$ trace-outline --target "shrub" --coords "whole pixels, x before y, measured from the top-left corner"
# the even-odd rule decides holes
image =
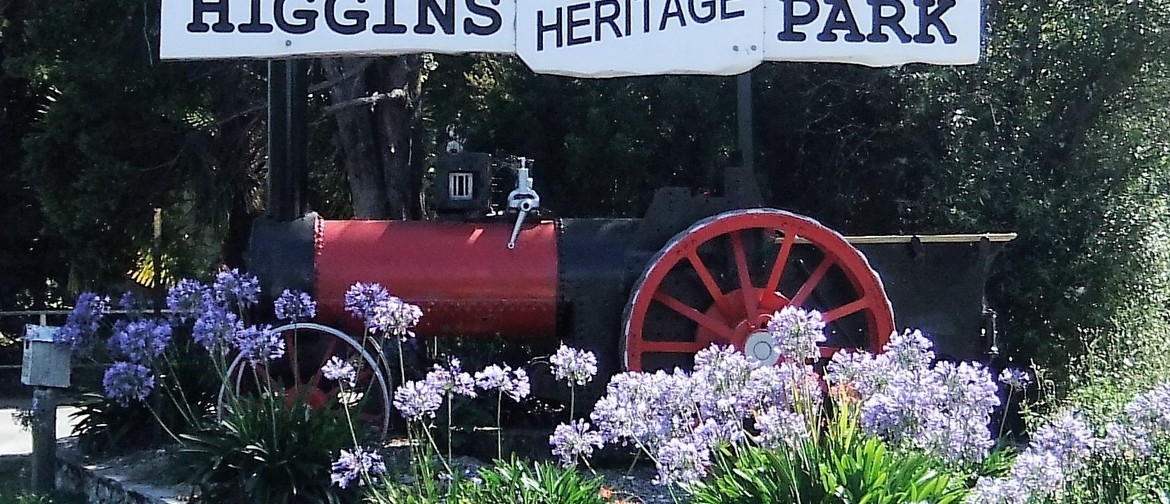
[[[576,470],[561,468],[549,463],[530,463],[513,457],[510,461],[498,460],[494,466],[483,468],[477,473],[478,481],[464,480],[455,492],[454,502],[469,504],[511,504],[515,503],[538,504],[601,504],[605,502],[602,496],[602,481],[600,477],[588,478],[582,477]]]
[[[838,408],[825,430],[817,430],[787,446],[776,448],[747,447],[741,450],[724,450],[713,465],[713,478],[698,481],[689,488],[694,504],[738,504],[784,502],[847,503],[868,502],[886,504],[925,502],[944,504],[958,501],[966,492],[962,479],[949,472],[941,462],[919,451],[892,450],[881,438],[863,436],[854,407]]]
[[[331,483],[331,465],[337,448],[354,442],[350,426],[343,414],[332,408],[312,409],[300,402],[287,406],[283,397],[266,396],[240,397],[228,406],[221,424],[193,435],[182,435],[184,465],[191,470],[190,481],[199,491],[199,497],[203,502],[336,503],[352,498],[351,494]]]

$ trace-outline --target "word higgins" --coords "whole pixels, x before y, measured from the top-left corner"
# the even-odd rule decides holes
[[[357,35],[368,31],[375,34],[433,34],[439,32],[450,35],[489,35],[499,32],[505,20],[497,7],[502,0],[431,0],[383,1],[358,0],[357,4],[380,4],[376,6],[343,9],[338,7],[339,0],[251,0],[245,22],[234,24],[230,20],[239,15],[231,11],[229,0],[191,0],[191,21],[185,26],[189,33],[222,33],[271,33],[275,30],[288,34],[308,34],[323,28],[339,35]]]

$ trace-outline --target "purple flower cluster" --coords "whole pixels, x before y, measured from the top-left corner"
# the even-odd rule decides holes
[[[1006,368],[999,374],[998,381],[1008,386],[1014,390],[1023,390],[1032,383],[1032,376],[1025,370],[1017,368]]]
[[[321,369],[323,376],[327,379],[336,381],[340,383],[346,383],[351,387],[355,386],[356,382],[356,371],[352,364],[343,360],[336,356],[332,356]]]
[[[212,298],[211,290],[204,284],[192,279],[181,279],[175,286],[169,289],[166,301],[167,308],[178,316],[182,320],[193,318],[203,310],[205,306],[211,302]]]
[[[949,461],[980,461],[986,456],[993,443],[990,427],[990,414],[1000,403],[997,393],[998,387],[985,367],[977,363],[934,362],[933,344],[918,331],[908,331],[902,334],[893,334],[883,353],[875,356],[864,352],[838,352],[826,367],[826,379],[831,385],[855,391],[861,404],[861,425],[869,434],[878,436],[895,445],[922,450]]]
[[[91,292],[84,292],[78,298],[74,308],[67,317],[66,324],[54,335],[54,340],[57,344],[68,345],[74,353],[87,354],[92,348],[104,314],[109,308],[110,299]]]
[[[235,340],[235,335],[243,330],[243,325],[235,313],[215,303],[207,303],[201,312],[196,317],[192,331],[192,335],[194,340],[214,355],[221,355],[226,353]]]
[[[611,444],[632,445],[648,453],[656,463],[658,471],[657,483],[686,486],[706,474],[710,453],[724,446],[754,442],[775,447],[807,435],[806,418],[800,412],[816,412],[822,393],[811,367],[803,362],[784,361],[778,366],[765,366],[730,347],[712,346],[696,354],[693,373],[680,371],[645,373],[629,372],[614,376],[607,387],[606,393],[595,405],[591,418],[601,440]],[[754,426],[754,433],[744,426]]]
[[[422,316],[421,308],[390,295],[383,285],[375,283],[359,283],[351,286],[346,292],[344,305],[347,312],[364,321],[365,326],[369,332],[381,332],[403,338],[414,336],[412,330]]]
[[[218,302],[228,305],[235,305],[241,308],[247,308],[257,302],[260,289],[259,280],[253,275],[240,272],[237,268],[221,272],[217,275],[212,287],[213,295]]]
[[[292,291],[285,289],[274,303],[274,307],[275,315],[278,320],[284,320],[294,322],[300,320],[309,320],[316,316],[317,304],[310,295],[304,292],[296,291]]]
[[[601,448],[604,443],[600,434],[595,431],[590,431],[590,424],[582,420],[577,420],[567,424],[558,425],[550,437],[550,444],[553,448],[551,453],[558,457],[563,467],[571,467],[579,459],[587,459],[591,457],[595,448]]]
[[[1093,454],[1096,443],[1089,426],[1078,413],[1066,413],[1054,421],[1047,423],[1036,431],[1029,446],[1016,458],[1008,475],[1000,478],[980,478],[965,501],[970,504],[1014,504],[1020,502],[1042,502],[1064,489],[1066,479],[1083,469],[1088,458]]]
[[[138,364],[148,364],[163,355],[170,343],[172,334],[172,328],[169,322],[163,320],[141,319],[119,324],[114,334],[107,342],[110,353],[116,357]]]
[[[785,359],[798,362],[803,362],[807,359],[814,359],[819,357],[818,344],[827,341],[824,333],[825,323],[822,319],[821,313],[815,310],[807,311],[801,308],[790,305],[775,313],[766,328],[771,335],[780,354]]]
[[[240,353],[253,367],[271,360],[278,359],[285,354],[285,341],[279,334],[272,331],[270,326],[263,325],[261,326],[250,326],[236,332],[234,336],[234,343]]]
[[[156,384],[149,368],[141,364],[120,361],[115,363],[105,371],[102,382],[106,397],[114,400],[123,406],[128,406],[132,403],[144,401],[150,394]]]
[[[443,391],[434,384],[423,381],[406,381],[394,391],[393,405],[407,421],[422,421],[427,418],[434,418],[436,412],[442,404],[443,398]]]
[[[362,447],[356,447],[351,451],[342,449],[337,460],[331,465],[331,482],[342,488],[347,488],[350,483],[355,480],[359,486],[365,485],[368,480],[371,484],[380,475],[386,472],[386,467],[382,457],[374,450],[368,450]]]
[[[451,358],[449,365],[445,367],[436,364],[424,379],[428,385],[437,389],[445,396],[460,395],[470,398],[475,398],[477,394],[475,390],[476,382],[470,374],[462,371],[460,360]]]
[[[574,349],[562,344],[550,359],[554,375],[559,380],[567,380],[571,385],[584,386],[590,382],[597,372],[597,358],[592,352],[583,350]]]
[[[376,283],[364,283],[358,282],[349,287],[344,296],[344,304],[345,310],[357,318],[367,322],[367,326],[373,318],[376,307],[388,301],[391,297],[386,288]]]
[[[517,402],[521,401],[530,394],[531,388],[528,376],[524,369],[513,369],[508,366],[501,366],[493,364],[474,374],[476,386],[485,391],[496,390],[507,395]]]

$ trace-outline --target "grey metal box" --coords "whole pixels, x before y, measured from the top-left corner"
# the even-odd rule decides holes
[[[71,348],[67,345],[55,344],[54,337],[59,328],[49,326],[27,325],[24,343],[21,380],[23,384],[31,386],[65,388],[70,387],[71,361]]]

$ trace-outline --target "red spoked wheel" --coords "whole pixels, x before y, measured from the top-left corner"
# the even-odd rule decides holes
[[[313,323],[294,323],[274,328],[271,332],[279,335],[284,340],[285,352],[281,357],[254,366],[242,355],[237,355],[227,370],[229,381],[220,387],[217,412],[222,417],[229,396],[254,393],[261,389],[271,390],[283,395],[287,406],[303,402],[314,410],[328,406],[348,407],[355,417],[371,425],[384,437],[388,431],[391,407],[390,387],[381,353],[374,338],[365,338],[360,341],[335,328]],[[338,383],[325,377],[322,368],[334,356],[352,365],[356,373],[354,385]]]
[[[885,344],[894,328],[892,309],[879,277],[864,257],[839,234],[809,218],[775,209],[751,209],[726,212],[700,221],[671,239],[651,260],[634,287],[624,315],[624,363],[627,370],[642,371],[692,366],[694,353],[713,344],[731,345],[763,363],[774,364],[780,359],[765,328],[774,313],[789,305],[821,311],[826,322],[827,341],[822,346],[822,357],[829,357],[839,348],[862,348],[876,352]]]

